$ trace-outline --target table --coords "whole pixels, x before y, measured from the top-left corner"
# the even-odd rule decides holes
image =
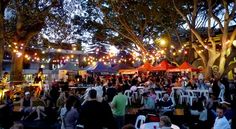
[[[140,129],[156,129],[154,128],[155,126],[156,128],[157,129],[159,129],[159,122],[147,122],[149,123],[145,123],[140,126]],[[171,128],[176,129],[180,129],[177,125],[173,124],[172,124]]]

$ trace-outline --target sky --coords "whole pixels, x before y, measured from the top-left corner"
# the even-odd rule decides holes
[[[92,38],[93,34],[85,31],[80,35],[75,33],[77,30],[78,26],[73,24],[72,24],[71,20],[73,19],[75,15],[82,17],[86,17],[88,14],[84,8],[82,7],[81,2],[85,2],[89,0],[64,0],[64,5],[63,9],[65,10],[67,16],[69,17],[67,22],[68,28],[69,29],[63,30],[56,30],[57,26],[47,26],[43,29],[41,33],[42,33],[43,37],[48,39],[53,42],[57,42],[58,39],[62,39],[62,42],[73,43],[74,43],[78,41],[78,39],[84,39],[88,42],[83,42],[82,40],[82,46],[85,53],[90,51],[90,45],[88,44],[93,44],[92,41],[91,36]],[[5,19],[9,19],[15,16],[14,14],[14,10],[12,10],[8,8],[5,12]],[[120,51],[114,46],[109,45],[107,48],[108,51],[112,50],[117,53]],[[144,39],[145,41],[151,44],[153,44],[153,43],[155,39]],[[231,20],[230,25],[236,25],[236,21]],[[197,25],[200,21],[201,22],[202,17],[198,17],[197,20]],[[188,28],[187,24],[184,24],[183,27],[184,29],[188,29]],[[223,16],[224,12],[222,12],[219,16],[222,20]],[[101,23],[102,22],[101,19],[93,19],[96,21]],[[212,21],[212,26],[216,24],[216,23],[213,18]],[[207,27],[207,22],[204,23],[206,24],[203,24],[204,27]],[[65,32],[67,33],[63,34],[61,34]],[[215,27],[219,27],[218,25]],[[230,11],[232,8],[231,6]],[[62,31],[64,32],[59,32]]]

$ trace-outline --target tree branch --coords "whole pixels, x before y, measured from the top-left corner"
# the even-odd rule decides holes
[[[195,28],[191,26],[193,25],[190,24],[190,22],[186,16],[178,9],[175,3],[175,0],[172,0],[172,1],[174,5],[174,7],[176,10],[182,17],[186,22],[188,25],[190,29],[195,36],[198,40],[200,44],[204,47],[206,46],[202,38]],[[206,49],[212,51],[208,46]]]
[[[235,40],[236,34],[236,28],[234,28],[234,30],[231,35],[230,38],[229,46],[231,47],[234,40]]]
[[[130,40],[135,42],[134,43],[138,45],[142,50],[142,51],[147,52],[146,48],[143,46],[142,41],[140,41],[140,40],[134,32],[130,27],[126,21],[127,20],[123,17],[119,15],[120,16],[117,16],[119,22],[129,34],[132,38],[134,40]],[[119,12],[120,13],[118,9],[112,4],[112,7],[115,12]]]
[[[224,32],[223,27],[223,26],[220,20],[217,16],[213,14],[212,5],[212,0],[207,0],[208,4],[208,11],[212,18],[217,22],[219,26],[221,31]]]
[[[208,20],[208,30],[207,28],[208,37],[212,45],[212,48],[215,52],[216,48],[216,44],[211,35],[211,15],[209,15]]]
[[[205,68],[207,65],[207,61],[205,56],[202,52],[198,52],[201,51],[197,45],[193,43],[192,45],[194,49],[200,57],[201,58]]]
[[[175,35],[177,36],[178,41],[181,46],[182,46],[182,43],[178,32],[176,28],[174,28]]]
[[[196,20],[198,10],[197,3],[198,5],[198,0],[192,0],[194,1],[194,5],[192,19],[192,26],[196,27],[195,26]]]
[[[236,7],[236,0],[234,0],[234,5],[230,15],[229,16],[229,21],[233,19],[235,17]]]
[[[106,22],[110,28],[117,32],[125,38],[129,39],[130,41],[135,42],[134,40],[125,34],[118,30],[113,26],[112,25],[109,20],[105,17],[104,18]]]

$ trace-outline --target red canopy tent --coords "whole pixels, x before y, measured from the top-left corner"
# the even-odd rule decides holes
[[[168,72],[179,72],[183,71],[190,72],[198,72],[202,70],[195,68],[187,62],[185,62],[182,64],[177,68],[169,69]]]
[[[175,68],[176,67],[168,63],[169,62],[165,60],[163,61],[159,64],[153,68],[153,71],[165,71],[169,69]]]
[[[152,71],[154,67],[148,62],[145,63],[141,66],[137,68],[139,72],[140,71]]]

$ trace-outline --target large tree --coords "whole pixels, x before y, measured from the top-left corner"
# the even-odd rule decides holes
[[[97,2],[97,7],[102,11],[103,27],[104,35],[110,34],[109,39],[108,37],[109,42],[113,42],[113,44],[118,44],[116,45],[122,44],[126,47],[137,48],[139,48],[141,52],[143,52],[144,55],[147,54],[150,44],[147,42],[151,40],[151,39],[154,40],[158,37],[163,30],[163,29],[160,24],[158,24],[159,17],[158,12],[158,5],[157,1],[152,0],[148,1],[125,1],[127,0],[113,1],[102,0]],[[148,39],[150,40],[145,40]]]
[[[110,44],[115,46],[122,50],[124,49],[130,52],[135,51],[142,55],[142,59],[148,58],[161,48],[155,43],[155,40],[160,38],[164,36],[164,37],[170,41],[171,37],[176,36],[178,27],[181,23],[182,18],[179,16],[172,13],[175,10],[169,6],[171,5],[163,3],[161,0],[137,1],[133,1],[121,0],[117,1],[103,0],[95,0],[96,2],[91,0],[85,3],[88,14],[89,15],[82,26],[82,29],[90,33],[92,36],[91,44]],[[80,21],[74,24],[81,24],[81,16],[77,16],[75,21]],[[179,40],[174,41],[174,45],[179,46]],[[78,29],[80,32],[81,28]],[[170,33],[174,31],[175,33]]]
[[[9,11],[11,11],[12,16],[8,19],[6,26],[7,26],[6,30],[6,34],[7,32],[9,37],[8,42],[12,49],[12,55],[11,53],[12,58],[11,75],[11,80],[16,81],[22,81],[23,77],[22,73],[23,67],[23,55],[29,44],[29,43],[33,37],[37,35],[45,25],[47,19],[49,19],[49,16],[52,16],[52,11],[53,7],[55,9],[59,8],[62,3],[62,1],[58,0],[54,0],[44,1],[38,0],[30,1],[26,0],[20,1],[21,0],[18,0],[14,1],[10,1],[7,7]]]
[[[4,49],[4,43],[5,45],[4,36],[4,13],[7,6],[10,0],[4,0],[0,2],[0,75],[2,75],[3,65]]]
[[[230,50],[231,48],[236,35],[236,28],[234,28],[230,33],[230,24],[235,18],[236,4],[236,0],[231,1],[219,0],[213,2],[212,0],[193,0],[192,5],[193,6],[186,6],[184,1],[178,2],[174,0],[173,0],[174,8],[176,9],[177,13],[181,15],[184,20],[186,21],[187,25],[195,37],[196,39],[194,44],[194,48],[203,61],[204,66],[206,70],[206,75],[208,78],[211,74],[211,70],[213,65],[216,64],[219,66],[219,76],[223,75],[225,69],[225,65],[229,63],[226,62],[227,52],[227,50]],[[207,19],[207,27],[206,32],[207,34],[205,35],[199,32],[199,28],[198,28],[193,24],[196,20],[189,17],[192,13],[195,17],[200,17],[199,13],[204,13],[204,15]],[[222,34],[220,37],[220,41],[216,42],[213,37],[216,36],[216,31],[218,28],[216,27],[219,27],[219,29]],[[186,9],[190,11],[187,13],[182,10],[186,10]],[[205,49],[205,52],[198,52],[203,49]],[[205,8],[205,14],[203,10],[200,9]],[[217,64],[216,60],[219,60],[219,63]]]

